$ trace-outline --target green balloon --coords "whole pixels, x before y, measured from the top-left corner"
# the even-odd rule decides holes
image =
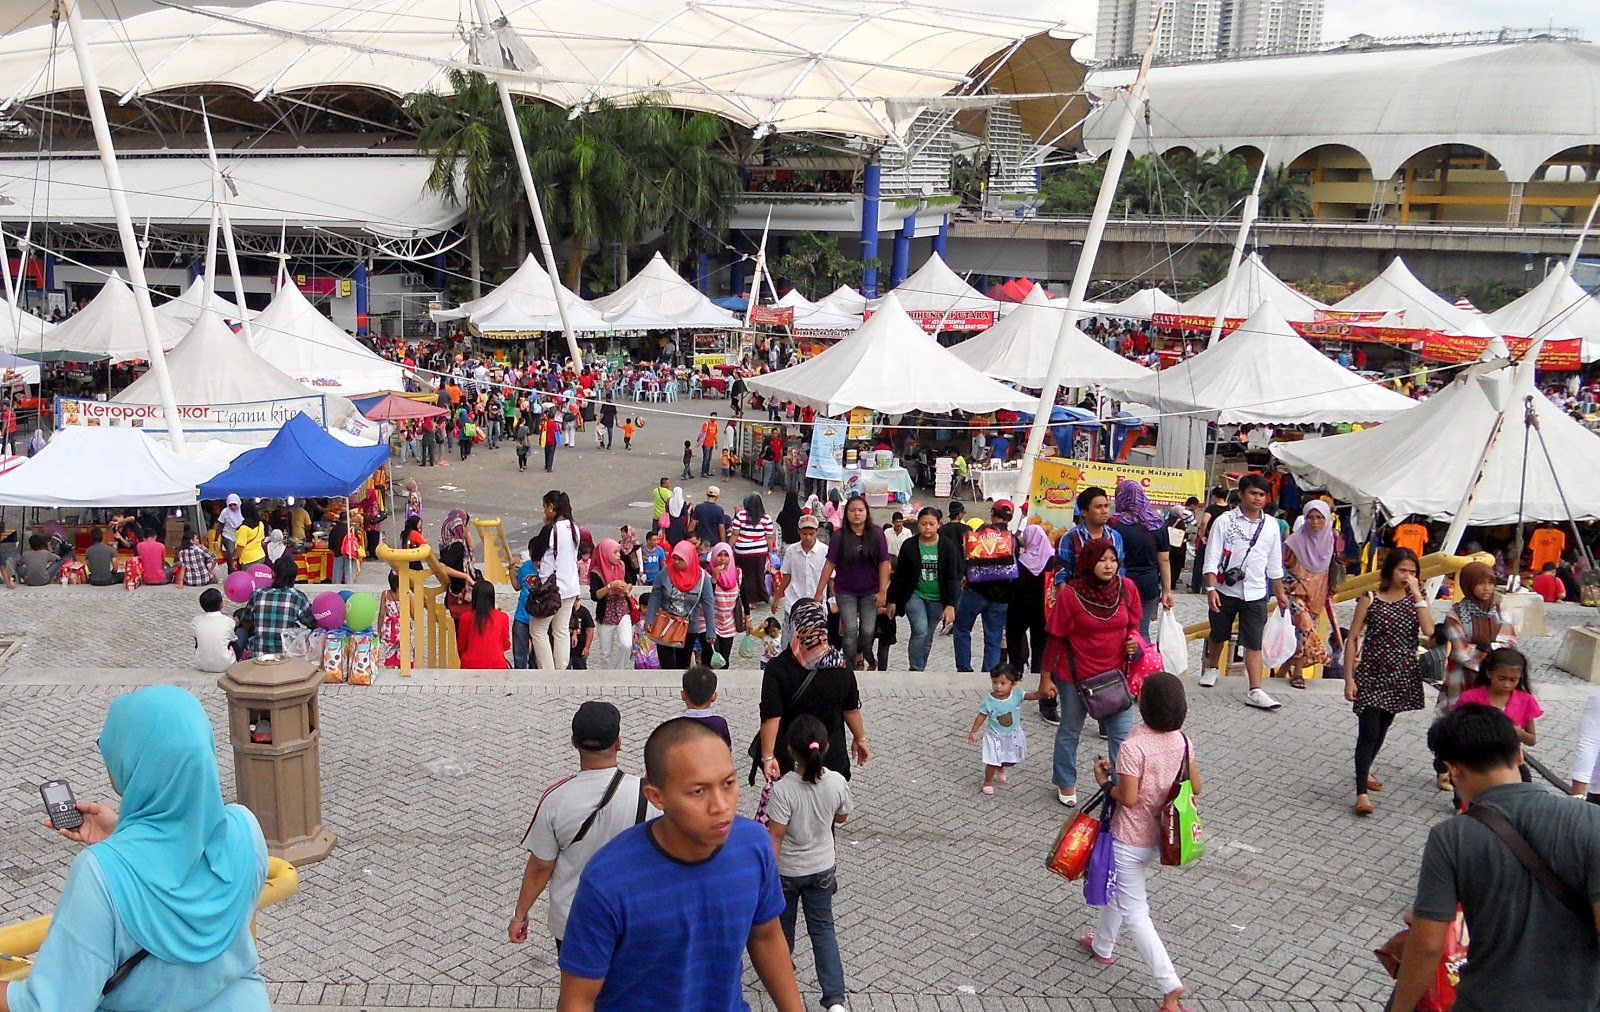
[[[378,601],[370,593],[358,592],[352,594],[346,603],[345,622],[353,632],[364,632],[371,628],[378,614]]]

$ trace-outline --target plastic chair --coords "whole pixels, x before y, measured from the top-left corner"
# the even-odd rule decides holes
[[[952,496],[965,483],[971,491],[971,501],[977,502],[980,497],[976,480],[972,474],[969,463],[963,458],[957,457],[951,485]]]

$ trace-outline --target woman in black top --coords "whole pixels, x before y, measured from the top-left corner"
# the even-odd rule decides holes
[[[789,618],[794,631],[788,648],[767,663],[763,676],[760,709],[761,723],[757,741],[759,756],[757,766],[774,781],[793,768],[791,759],[779,745],[790,722],[804,713],[818,718],[828,732],[829,744],[825,765],[849,779],[852,750],[858,765],[865,765],[871,756],[860,710],[860,698],[855,674],[846,666],[842,653],[828,644],[824,606],[808,598],[794,603]],[[847,750],[844,731],[848,726],[852,740],[851,750]],[[757,769],[753,767],[750,780],[753,784]]]

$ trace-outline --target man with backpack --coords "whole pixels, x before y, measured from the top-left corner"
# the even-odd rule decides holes
[[[965,585],[956,607],[953,640],[957,672],[972,672],[971,645],[973,624],[981,617],[983,633],[982,671],[988,672],[999,664],[1008,608],[1017,574],[1016,536],[1008,529],[1014,514],[1013,503],[1002,498],[992,505],[989,523],[963,535],[962,556],[965,573]]]
[[[559,953],[570,909],[584,866],[601,847],[625,830],[661,814],[645,800],[641,778],[618,769],[620,743],[620,713],[612,703],[590,700],[581,704],[572,720],[572,744],[579,752],[580,772],[559,780],[543,793],[521,845],[530,853],[508,931],[510,942],[526,942],[530,910],[540,894],[549,889],[549,927]]]

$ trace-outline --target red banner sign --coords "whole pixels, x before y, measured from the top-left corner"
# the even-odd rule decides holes
[[[1315,310],[1314,315],[1314,320],[1319,322],[1366,323],[1375,323],[1391,315],[1403,321],[1404,311],[1391,312],[1387,311],[1355,311]]]
[[[946,312],[914,310],[907,313],[927,333],[949,332],[980,332],[988,329],[994,325],[996,313],[988,310],[959,310]],[[864,320],[870,318],[873,312],[869,309],[864,314]]]
[[[1159,329],[1176,329],[1208,332],[1214,327],[1215,317],[1202,315],[1155,313],[1152,318],[1155,326]],[[1244,318],[1225,318],[1222,331],[1227,334],[1244,322]]]
[[[1489,339],[1464,336],[1450,336],[1429,332],[1422,345],[1422,355],[1424,359],[1452,363],[1472,362],[1481,358]],[[1561,340],[1546,340],[1541,347],[1537,365],[1539,369],[1550,371],[1577,371],[1581,366],[1581,338]],[[1505,339],[1514,359],[1520,359],[1530,347],[1530,339],[1509,337]]]
[[[790,326],[794,323],[795,311],[793,307],[778,307],[756,306],[751,309],[750,320],[751,324],[765,326]]]

